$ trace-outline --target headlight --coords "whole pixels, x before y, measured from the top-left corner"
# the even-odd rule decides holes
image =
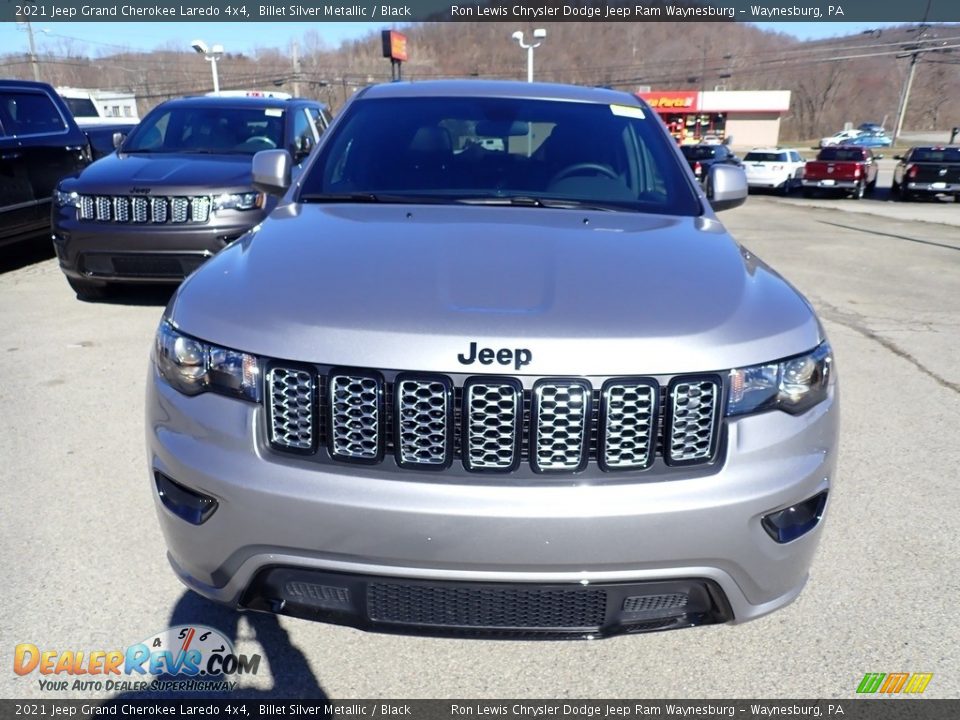
[[[78,208],[80,203],[79,193],[75,192],[65,192],[57,188],[53,194],[53,201],[57,207],[71,207]]]
[[[249,210],[263,207],[265,197],[262,193],[254,192],[244,192],[246,193],[222,194],[214,198],[214,211],[228,209],[245,210]]]
[[[158,328],[155,346],[155,359],[157,370],[172,387],[187,395],[195,395],[205,392],[214,392],[258,402],[260,398],[260,364],[256,356],[209,344],[184,335],[173,328],[168,321],[163,320]]]
[[[833,364],[832,352],[829,343],[825,342],[809,353],[773,363],[732,370],[730,374],[730,390],[727,407],[727,415],[732,416],[774,409],[779,409],[791,414],[801,414],[826,398]]]

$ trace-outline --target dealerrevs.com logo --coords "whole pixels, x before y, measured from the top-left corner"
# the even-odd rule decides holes
[[[170,628],[122,650],[62,650],[41,648],[31,643],[17,644],[14,655],[14,672],[22,677],[37,674],[40,689],[44,691],[100,691],[116,692],[158,690],[197,691],[234,690],[238,683],[229,678],[242,675],[254,675],[258,672],[261,655],[237,655],[230,640],[216,629],[200,625],[184,625]]]

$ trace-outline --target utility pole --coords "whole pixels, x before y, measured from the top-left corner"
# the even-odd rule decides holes
[[[294,97],[300,97],[300,85],[301,69],[299,55],[299,43],[295,40],[293,40],[291,49],[292,53],[293,81],[292,85]]]
[[[917,34],[916,43],[904,49],[912,50],[910,65],[901,94],[897,115],[897,119],[892,140],[895,144],[900,135],[905,117],[916,66],[923,51],[922,42],[929,28],[927,22],[932,0],[928,0],[923,20],[915,30]]]
[[[30,52],[30,59],[34,81],[40,81],[40,74],[39,63],[36,54],[35,45],[35,41],[31,22],[26,21],[25,24],[28,37]]]
[[[901,93],[896,123],[892,139],[895,143],[900,136],[905,117],[917,63],[921,54],[915,51],[912,55],[906,80]]]

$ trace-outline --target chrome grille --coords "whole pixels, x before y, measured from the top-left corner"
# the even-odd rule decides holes
[[[107,221],[111,220],[111,197],[100,196],[96,198],[96,219],[99,221]]]
[[[670,413],[670,427],[667,442],[667,462],[678,464],[711,460],[713,453],[720,392],[719,381],[712,379],[680,379],[671,383],[669,391]]]
[[[275,367],[268,372],[267,376],[269,411],[269,431],[271,444],[285,448],[305,451],[314,449],[316,435],[315,409],[316,405],[316,387],[312,373],[298,369]]]
[[[394,441],[398,463],[402,466],[430,466],[436,468],[443,468],[450,462],[452,449],[452,389],[448,380],[437,378],[398,378],[394,388],[396,429]]]
[[[591,390],[585,382],[575,381],[555,383],[541,381],[535,385],[533,393],[533,435],[531,456],[534,469],[541,471],[577,471],[585,466],[587,458],[586,452],[587,422],[590,417]]]
[[[646,468],[652,461],[656,440],[656,418],[658,387],[652,382],[639,380],[617,380],[606,383],[601,394],[601,413],[603,427],[600,433],[601,443],[599,459],[603,469],[617,470]]]
[[[148,210],[149,204],[146,198],[142,197],[133,197],[131,201],[132,205],[132,213],[134,222],[139,223],[144,223],[148,221],[149,217]]]
[[[188,219],[189,203],[189,199],[184,197],[174,197],[170,199],[171,219],[173,223],[185,223]]]
[[[166,198],[160,197],[152,197],[150,200],[150,206],[153,223],[163,223],[167,222],[168,216],[168,202]]]
[[[379,378],[370,375],[350,374],[332,374],[329,379],[329,394],[331,406],[330,439],[330,454],[337,459],[376,462],[382,457],[382,384]]]
[[[165,197],[82,195],[80,199],[78,216],[80,220],[123,223],[175,223],[179,224],[188,223],[200,224],[209,222],[211,207],[211,200],[209,196],[184,197]]]
[[[80,219],[86,220],[90,220],[94,219],[94,198],[91,196],[81,196],[80,198],[79,215]]]
[[[466,377],[461,388],[442,374],[399,373],[391,383],[375,370],[286,365],[281,361],[270,361],[266,378],[267,436],[273,449],[302,453],[322,462],[341,461],[377,464],[389,453],[400,468],[443,471],[459,458],[465,471],[477,473],[512,473],[527,461],[536,473],[575,473],[595,462],[600,471],[647,471],[661,457],[659,472],[670,472],[665,466],[704,465],[714,462],[721,435],[722,379],[717,375],[679,376],[661,386],[655,378],[635,377],[609,379],[596,391],[586,378],[542,378],[526,391],[518,378],[491,376]]]
[[[209,218],[211,203],[210,197],[205,196],[198,196],[190,199],[191,213],[191,218],[193,222],[200,223],[206,223]]]
[[[463,406],[466,448],[462,453],[465,466],[472,470],[498,470],[502,471],[514,469],[520,462],[518,442],[522,417],[522,389],[518,383],[509,381],[491,381],[480,380],[473,382],[468,382],[464,389]]]
[[[130,221],[130,205],[129,198],[122,196],[113,197],[114,207],[114,219],[118,222],[125,223]]]

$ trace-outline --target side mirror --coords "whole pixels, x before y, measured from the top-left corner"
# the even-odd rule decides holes
[[[281,149],[261,151],[255,154],[252,163],[252,184],[255,189],[268,194],[278,196],[284,196],[291,183],[291,177],[292,159],[290,153]]]
[[[314,147],[314,143],[312,138],[308,136],[299,137],[295,142],[293,161],[296,165],[303,161],[311,153]]]
[[[115,149],[119,149],[126,137],[126,134],[118,131],[113,133],[112,137],[113,145]]]
[[[884,158],[884,155],[882,154],[875,154],[874,157],[875,160],[878,160]]]
[[[706,183],[706,195],[715,213],[740,206],[746,201],[748,194],[748,185],[745,173],[742,167],[730,165],[714,165],[709,170]]]
[[[893,159],[902,160],[903,158],[903,156],[898,154],[893,156]]]

